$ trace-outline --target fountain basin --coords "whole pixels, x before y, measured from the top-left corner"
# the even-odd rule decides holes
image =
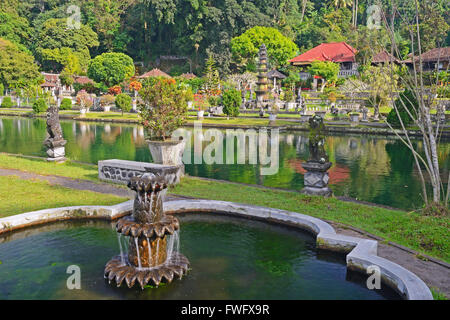
[[[164,209],[169,214],[199,212],[222,213],[261,220],[279,224],[285,224],[309,231],[316,236],[316,242],[318,247],[327,251],[334,251],[346,254],[346,269],[365,273],[364,265],[379,265],[381,272],[382,282],[390,286],[399,293],[402,298],[410,300],[433,300],[431,292],[423,281],[413,273],[390,261],[377,256],[377,241],[363,239],[336,234],[331,225],[319,219],[293,212],[275,209],[221,201],[205,200],[178,200],[164,203]],[[108,207],[73,207],[42,210],[0,219],[0,235],[6,235],[6,240],[0,239],[0,249],[3,249],[3,242],[20,238],[21,231],[11,233],[11,231],[33,226],[46,224],[52,222],[70,219],[116,219],[130,213],[134,201],[129,201],[120,205]],[[104,265],[104,257],[110,257],[117,254],[117,245],[106,253],[100,250],[101,257],[95,268],[96,272]],[[33,248],[33,252],[43,252],[36,249],[36,243],[30,240],[29,248]],[[11,250],[20,255],[19,246],[15,246]],[[0,297],[7,298],[11,296],[1,295],[1,290],[5,290],[0,283]],[[2,271],[7,265],[4,257],[7,255],[2,255],[3,259]],[[29,263],[39,265],[40,254],[34,262]],[[30,235],[29,229],[24,229],[25,237]],[[12,270],[9,275],[14,277],[16,273]],[[0,275],[0,279],[9,279],[4,275]],[[188,277],[177,283],[183,283],[187,281]],[[211,248],[209,239],[206,247]],[[41,295],[36,298],[42,299],[46,297]],[[76,242],[76,249],[81,250]],[[84,256],[78,252],[77,257]],[[90,259],[97,256],[91,254]],[[204,239],[198,243],[203,244]],[[197,235],[203,235],[200,231]],[[206,296],[209,300],[212,296]],[[9,283],[15,281],[10,279]],[[99,241],[96,236],[95,241]],[[117,239],[113,242],[117,244]],[[196,270],[194,265],[193,272]]]

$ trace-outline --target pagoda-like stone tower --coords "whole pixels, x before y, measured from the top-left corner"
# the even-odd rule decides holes
[[[257,96],[256,100],[256,104],[257,108],[261,108],[265,107],[265,101],[267,100],[268,88],[269,82],[268,84],[267,73],[268,69],[267,64],[267,50],[265,44],[262,44],[259,51],[259,66],[258,73],[257,90],[255,91]]]

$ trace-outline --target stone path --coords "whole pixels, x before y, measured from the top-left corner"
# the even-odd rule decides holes
[[[398,244],[386,244],[378,237],[369,234],[361,230],[343,225],[335,222],[327,221],[334,227],[337,233],[356,237],[379,240],[378,255],[394,262],[413,272],[421,278],[428,286],[437,288],[448,297],[450,298],[450,265],[436,259],[426,261],[418,258],[416,253],[408,248],[402,249]],[[46,176],[33,173],[25,172],[19,170],[5,169],[0,169],[0,176],[9,176],[14,175],[26,180],[37,179],[47,181],[52,185],[57,185],[78,190],[83,190],[115,195],[131,199],[134,198],[134,192],[126,188],[106,183],[97,183],[85,180],[80,180],[57,176]],[[188,197],[172,196],[166,200],[174,200],[178,198],[186,198]]]

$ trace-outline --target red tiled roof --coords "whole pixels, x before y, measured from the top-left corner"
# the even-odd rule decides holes
[[[198,77],[195,74],[191,73],[183,73],[180,77],[184,78],[185,79],[192,79]]]
[[[92,80],[86,76],[74,76],[74,82],[80,84],[84,84],[93,83],[93,80]]]
[[[142,75],[137,77],[139,79],[151,77],[162,77],[171,78],[168,74],[156,68]]]
[[[294,63],[310,63],[314,61],[321,61],[344,62],[355,62],[355,55],[358,51],[352,47],[345,42],[338,42],[336,43],[323,43],[316,47],[290,60],[289,62]]]
[[[381,63],[389,62],[394,61],[392,62],[400,63],[400,60],[393,56],[389,53],[386,51],[384,50],[382,51],[373,57],[372,62],[376,64]]]
[[[422,54],[422,61],[425,62],[430,62],[445,61],[449,61],[450,59],[450,47],[445,47],[441,48],[435,48]],[[417,63],[419,61],[419,57],[414,55],[414,59]],[[413,62],[412,61],[412,58],[409,59],[404,62],[409,63]]]
[[[41,74],[44,76],[44,80],[45,82],[40,86],[43,87],[56,87],[58,84],[60,80],[59,79],[59,74],[55,74],[47,73],[42,72]]]

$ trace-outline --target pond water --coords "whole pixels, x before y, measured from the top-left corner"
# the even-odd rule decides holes
[[[333,166],[330,170],[330,185],[336,195],[352,197],[357,199],[404,209],[414,209],[422,206],[421,189],[418,175],[411,153],[399,140],[394,137],[359,135],[335,135],[326,137],[326,148]],[[70,159],[96,164],[99,160],[112,159],[119,159],[152,162],[142,127],[135,125],[107,124],[68,121],[61,121],[65,139],[69,141],[65,150]],[[294,190],[302,190],[304,171],[300,164],[309,158],[308,135],[305,131],[279,134],[279,171],[273,175],[262,175],[261,165],[244,164],[186,164],[186,171],[189,175]],[[28,155],[45,156],[45,149],[42,144],[46,134],[45,119],[12,118],[4,117],[0,119],[0,151]],[[439,159],[442,166],[443,180],[446,181],[450,167],[450,141],[442,141],[439,150]],[[196,153],[201,153],[208,144],[204,142],[199,152],[191,143],[192,163]],[[417,139],[416,144],[421,148],[422,142]],[[224,147],[224,157],[226,157],[226,147]]]
[[[200,214],[180,215],[181,231],[181,252],[190,259],[192,270],[181,280],[156,288],[147,288],[143,291],[136,287],[129,289],[124,285],[119,288],[104,279],[103,274],[105,263],[120,252],[117,235],[111,222],[101,221],[63,222],[19,231],[0,238],[0,299],[200,299],[399,299],[398,295],[382,283],[381,290],[369,290],[366,286],[367,275],[347,271],[344,256],[316,250],[314,237],[300,230],[266,223],[216,215]],[[67,290],[68,266],[77,265],[81,271],[81,290]]]

